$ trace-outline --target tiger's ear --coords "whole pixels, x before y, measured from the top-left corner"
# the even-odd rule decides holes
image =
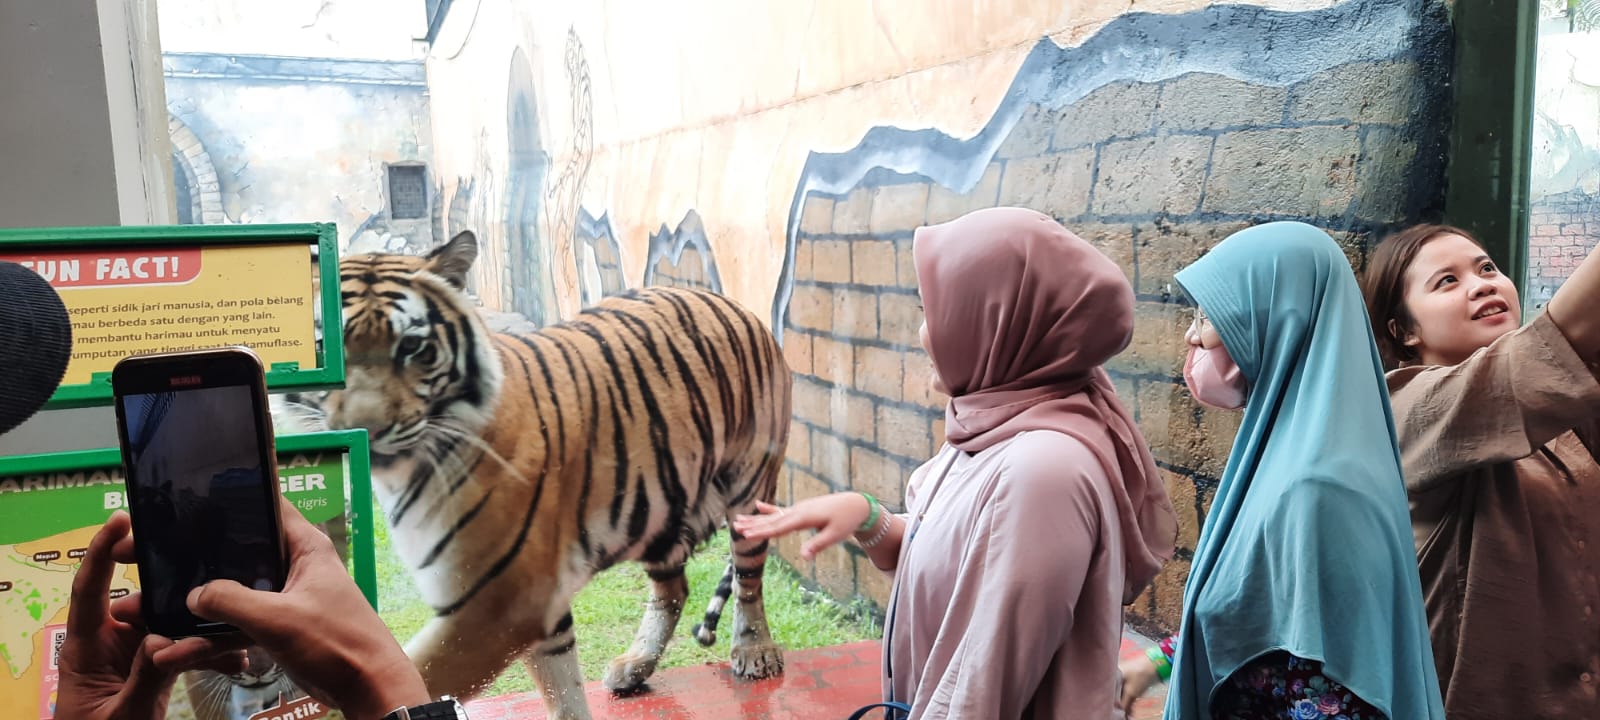
[[[478,247],[475,234],[468,229],[459,233],[449,241],[428,253],[424,269],[441,277],[458,290],[465,288],[467,274],[478,254]]]

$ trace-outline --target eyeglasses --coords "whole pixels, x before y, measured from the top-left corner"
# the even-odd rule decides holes
[[[1198,334],[1211,325],[1209,319],[1201,308],[1195,305],[1195,314],[1193,322],[1188,330],[1185,334],[1186,339],[1193,339],[1198,338]]]

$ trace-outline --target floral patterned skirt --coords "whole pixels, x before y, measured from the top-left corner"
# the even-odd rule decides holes
[[[1321,662],[1303,659],[1281,650],[1258,658],[1236,672],[1218,689],[1214,704],[1214,717],[1224,720],[1388,720],[1383,713],[1323,674]]]

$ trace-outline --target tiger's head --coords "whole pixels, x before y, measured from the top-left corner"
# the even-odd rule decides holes
[[[346,388],[330,392],[322,404],[330,429],[367,428],[373,454],[391,456],[409,452],[431,438],[477,433],[491,418],[501,379],[501,369],[485,326],[463,292],[468,271],[479,253],[474,233],[466,230],[424,256],[373,253],[343,258],[340,263],[340,285],[343,311],[346,366]]]

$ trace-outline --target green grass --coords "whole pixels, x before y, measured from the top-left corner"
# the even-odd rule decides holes
[[[764,583],[765,604],[774,640],[787,651],[833,645],[880,637],[881,629],[863,605],[842,605],[824,595],[804,589],[796,572],[775,555],[769,555]],[[600,574],[575,597],[573,611],[579,660],[586,681],[600,680],[609,661],[630,645],[649,595],[649,581],[638,563],[623,563]],[[690,585],[690,599],[658,669],[727,661],[732,607],[728,607],[718,628],[718,642],[708,649],[695,642],[690,631],[700,621],[726,563],[730,548],[725,530],[696,552],[686,569]],[[416,633],[432,615],[420,598],[406,570],[391,548],[387,525],[380,516],[375,519],[375,548],[380,616],[402,643]],[[534,685],[524,665],[518,661],[502,673],[486,695],[533,691]]]

